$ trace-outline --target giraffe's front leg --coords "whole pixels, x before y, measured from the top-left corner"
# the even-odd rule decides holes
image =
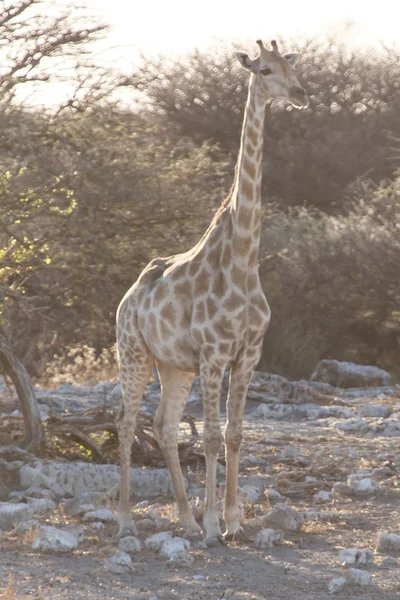
[[[217,458],[222,442],[222,437],[220,425],[220,393],[224,369],[224,365],[215,364],[210,361],[204,361],[201,365],[200,372],[204,411],[204,435],[203,440],[206,463],[206,488],[205,511],[203,521],[206,534],[206,542],[217,539],[223,543],[223,537],[220,529],[217,505],[216,473],[217,471]]]
[[[241,532],[240,517],[240,513],[238,503],[238,475],[239,469],[240,449],[242,438],[243,416],[244,408],[248,386],[259,358],[259,352],[257,355],[245,352],[238,363],[231,369],[227,407],[227,422],[225,430],[226,478],[224,515],[226,526],[226,531],[223,537],[227,540],[233,539]]]

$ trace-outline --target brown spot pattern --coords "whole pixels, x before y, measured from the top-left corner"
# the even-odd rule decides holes
[[[252,182],[248,180],[243,178],[240,182],[240,193],[248,199],[253,201],[254,195],[254,187]]]
[[[221,259],[221,265],[223,268],[227,268],[230,264],[232,260],[232,249],[230,244],[229,243],[225,243],[222,254]]]
[[[255,165],[251,162],[245,157],[243,161],[243,166],[244,170],[251,179],[255,179],[256,175],[256,170]]]
[[[198,274],[195,280],[194,285],[194,292],[195,296],[200,296],[204,294],[208,291],[209,287],[209,281],[210,277],[209,274],[205,268],[202,268],[202,269]]]

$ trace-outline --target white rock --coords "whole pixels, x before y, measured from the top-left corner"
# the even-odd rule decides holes
[[[113,387],[113,388],[110,395],[112,400],[117,400],[122,398],[122,388],[120,382]]]
[[[347,565],[354,564],[365,565],[373,560],[373,552],[369,550],[360,549],[356,548],[351,548],[339,551],[339,560],[342,565]]]
[[[268,500],[270,505],[274,505],[278,503],[283,502],[283,496],[276,490],[272,488],[269,488],[264,491],[264,495],[267,500]]]
[[[104,523],[100,522],[91,522],[90,525],[93,528],[98,530],[102,529],[106,528],[105,527]]]
[[[181,566],[185,566],[191,564],[194,560],[192,556],[188,552],[190,548],[190,542],[184,538],[177,537],[164,541],[161,548],[160,555],[168,559],[168,563]]]
[[[15,531],[18,533],[29,531],[39,526],[39,524],[38,520],[34,519],[30,519],[28,520],[19,522],[15,527]]]
[[[363,419],[359,418],[352,418],[342,422],[336,423],[336,428],[342,431],[355,431],[363,433],[367,433],[370,429],[368,422]]]
[[[133,567],[131,558],[128,553],[123,552],[114,555],[109,558],[107,562],[106,567],[109,571],[116,574],[120,574],[124,573],[128,571],[133,572]]]
[[[263,529],[257,533],[255,541],[256,546],[262,549],[267,549],[271,548],[283,539],[284,535],[283,531],[279,530],[267,529]]]
[[[271,524],[285,531],[299,531],[304,523],[304,518],[303,514],[298,512],[294,509],[284,504],[275,504],[273,509],[266,514],[263,518],[263,522]]]
[[[29,498],[28,501],[32,509],[34,515],[42,515],[49,511],[53,511],[56,510],[57,506],[55,502],[48,498]]]
[[[400,535],[384,533],[385,532],[379,532],[376,548],[376,551],[384,553],[387,552],[400,552]]]
[[[0,502],[0,529],[8,529],[13,527],[17,523],[21,521],[25,521],[31,518],[33,514],[33,510],[31,506],[25,503],[16,503]]]
[[[124,552],[129,554],[133,554],[141,551],[142,545],[139,539],[133,536],[127,536],[120,539],[118,545],[120,550]]]
[[[243,487],[239,488],[239,495],[241,491],[242,493],[243,491],[243,497],[239,499],[244,502],[247,503],[255,503],[259,502],[260,498],[260,490],[252,486],[248,485],[244,485]]]
[[[84,541],[85,533],[84,527],[80,525],[69,525],[62,530],[70,533],[75,536],[78,542],[78,544],[82,543]]]
[[[314,500],[318,503],[328,503],[332,502],[332,492],[322,490],[320,491],[314,495]]]
[[[51,488],[52,481],[47,476],[43,474],[40,467],[33,467],[25,465],[19,469],[20,484],[22,488],[38,487],[42,487]]]
[[[329,589],[328,587],[330,593],[335,593],[339,591],[346,585],[346,581],[345,577],[342,577],[338,578],[334,578],[330,581],[329,585]]]
[[[281,452],[281,457],[285,459],[292,459],[296,458],[300,455],[299,452],[296,447],[292,445],[288,445],[283,448]]]
[[[90,511],[85,514],[82,519],[85,522],[90,521],[113,522],[117,522],[118,520],[117,516],[110,510],[106,508],[100,508],[93,511]]]
[[[93,464],[80,461],[63,462],[54,460],[46,462],[36,461],[35,467],[22,467],[20,471],[21,485],[28,487],[35,485],[47,487],[57,494],[66,497],[72,497],[95,491],[108,494],[111,489],[115,490],[115,495],[118,491],[120,480],[120,469],[117,465],[109,464]],[[149,499],[157,497],[169,498],[173,496],[172,482],[167,469],[150,469],[130,468],[132,489],[135,500],[144,498]],[[32,484],[32,479],[38,481]],[[27,468],[32,470],[27,472]]]
[[[144,542],[145,548],[151,550],[156,551],[160,551],[162,546],[165,541],[172,539],[172,531],[164,531],[166,532],[161,532],[153,535],[147,538]]]
[[[153,519],[151,520],[155,521],[160,518],[161,518],[161,514],[159,510],[157,509],[151,509],[145,515],[144,514],[145,518]]]
[[[68,552],[74,549],[78,546],[78,541],[75,535],[67,531],[58,529],[51,526],[41,526],[35,539],[32,545],[33,549],[37,550],[57,552]]]
[[[380,417],[387,418],[391,412],[391,408],[387,406],[379,405],[365,405],[360,407],[358,411],[361,417]]]
[[[350,490],[357,495],[366,496],[377,494],[379,492],[380,488],[379,484],[373,479],[368,477],[364,474],[360,474],[356,473],[348,476],[347,481],[347,485]]]
[[[375,387],[382,386],[386,386],[390,385],[390,374],[383,370],[374,366],[368,366],[360,365],[355,363],[324,359],[319,362],[315,370],[311,376],[311,381],[315,381],[327,383],[333,386],[341,388],[364,387],[371,386]]]
[[[367,586],[372,584],[372,575],[369,573],[360,569],[350,568],[347,572],[345,576],[346,578],[346,582],[350,584],[354,584],[362,586]]]
[[[344,577],[335,578],[330,581],[329,588],[329,593],[335,593],[343,589],[346,584],[353,585],[367,586],[372,584],[372,578],[371,574],[361,570],[353,568],[350,568],[347,572]]]

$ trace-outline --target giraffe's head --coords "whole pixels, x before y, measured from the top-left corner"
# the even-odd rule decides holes
[[[299,60],[301,55],[293,53],[284,55],[280,54],[276,41],[271,41],[272,51],[265,48],[262,41],[258,39],[257,43],[260,49],[259,57],[251,60],[247,54],[239,51],[236,55],[242,66],[253,73],[256,79],[257,91],[261,99],[265,100],[273,98],[287,101],[297,107],[307,107],[309,104],[309,100],[304,88],[300,84],[293,69]]]

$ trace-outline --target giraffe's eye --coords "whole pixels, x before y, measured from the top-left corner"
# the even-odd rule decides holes
[[[272,74],[272,70],[269,68],[268,67],[261,69],[260,72],[262,75],[268,75]]]

